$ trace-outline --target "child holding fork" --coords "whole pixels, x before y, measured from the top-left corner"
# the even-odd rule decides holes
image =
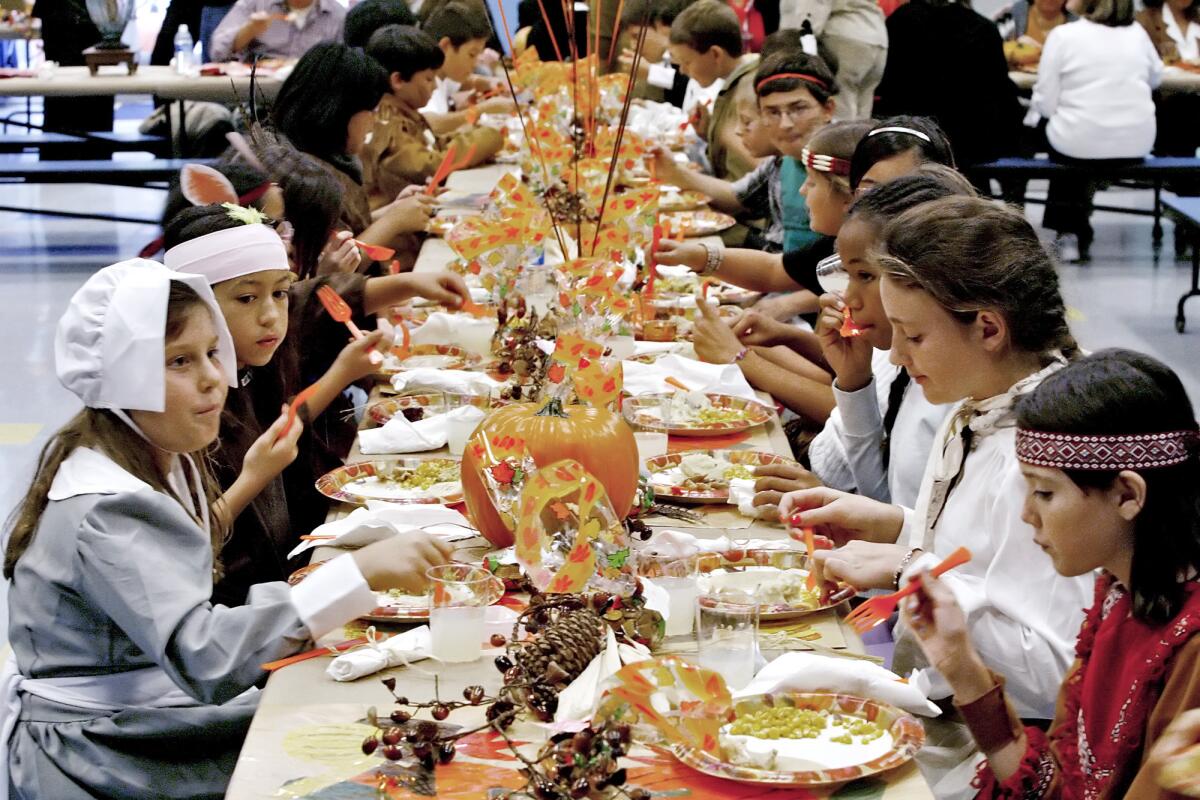
[[[491,161],[503,146],[499,130],[481,125],[465,127],[451,135],[438,137],[420,112],[433,93],[438,71],[446,58],[431,34],[411,26],[391,25],[381,29],[370,37],[366,52],[386,69],[389,75],[390,93],[384,94],[376,110],[374,128],[361,153],[364,178],[373,209],[389,202],[410,185],[423,185],[431,179],[452,148],[454,168],[470,168]]]
[[[209,508],[217,497],[205,454],[218,435],[226,390],[236,379],[232,341],[207,280],[137,258],[101,269],[73,297],[55,333],[55,369],[60,380],[85,406],[43,449],[31,486],[8,524],[4,574],[10,580],[8,636],[13,650],[0,683],[0,787],[20,798],[80,799],[222,798],[255,707],[263,663],[312,648],[312,641],[375,607],[374,591],[397,587],[419,592],[427,567],[447,562],[450,549],[422,534],[389,539],[332,560],[295,588],[279,581],[254,587],[245,605],[232,609],[210,599],[225,525]]]
[[[798,512],[800,526],[818,526],[845,546],[816,555],[828,574],[863,589],[897,588],[907,573],[931,566],[962,545],[971,550],[973,559],[943,579],[969,611],[970,628],[985,664],[1010,676],[1009,693],[1023,719],[1051,719],[1054,696],[1070,661],[1070,643],[1092,591],[1090,578],[1060,576],[1034,542],[1029,525],[1022,519],[1025,491],[1013,450],[1012,410],[1019,397],[1062,368],[1078,350],[1067,324],[1055,266],[1022,214],[977,198],[949,197],[918,205],[889,222],[884,231],[880,296],[892,328],[891,357],[923,390],[928,402],[957,404],[937,432],[914,511],[822,487],[784,494],[779,511],[788,518]],[[972,797],[976,763],[982,759],[950,703],[951,691],[942,676],[925,661],[910,631],[900,625],[893,666],[943,706],[943,716],[926,722],[927,744],[916,759],[938,798]]]
[[[901,612],[928,659],[948,681],[958,708],[987,761],[980,765],[976,784],[980,798],[1019,797],[1147,800],[1180,796],[1161,788],[1149,753],[1177,714],[1200,705],[1200,443],[1194,410],[1176,373],[1154,358],[1127,350],[1106,350],[1075,362],[1042,383],[1017,403],[1015,449],[1026,489],[1023,516],[1033,530],[1033,542],[1046,552],[1061,575],[1095,578],[1095,598],[1077,638],[1075,661],[1060,689],[1055,719],[1048,730],[1024,726],[1005,694],[1004,664],[989,668],[974,647],[966,613],[947,582],[921,573],[921,588]]]
[[[239,381],[229,393],[222,419],[220,443],[214,458],[223,495],[218,508],[232,532],[221,553],[227,569],[214,594],[229,605],[241,604],[254,584],[286,578],[294,566],[286,559],[301,535],[323,522],[327,503],[313,488],[314,480],[337,465],[352,444],[356,426],[340,421],[342,390],[376,370],[369,351],[383,344],[378,331],[346,346],[347,329],[331,319],[314,297],[318,288],[330,285],[346,300],[363,327],[369,327],[368,316],[417,295],[455,307],[470,295],[459,277],[448,273],[404,274],[371,279],[351,274],[296,281],[280,238],[251,211],[233,206],[200,206],[185,210],[166,227],[167,267],[208,278],[233,337]],[[281,437],[289,415],[280,409],[306,386],[315,382],[319,387],[305,404],[307,426],[303,436],[294,428]]]

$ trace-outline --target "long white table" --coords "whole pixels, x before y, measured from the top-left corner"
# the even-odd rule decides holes
[[[1161,93],[1200,93],[1200,73],[1173,67],[1167,67],[1164,72],[1163,79],[1159,89]],[[1009,77],[1018,88],[1023,91],[1031,91],[1035,84],[1037,79],[1037,73],[1021,70],[1009,71]]]
[[[239,103],[249,98],[250,77],[210,76],[186,77],[178,74],[169,66],[140,65],[134,74],[129,75],[123,66],[102,67],[94,77],[85,66],[59,67],[46,77],[12,78],[0,80],[0,96],[113,96],[121,94],[151,94],[171,100],[206,101],[225,103]],[[270,75],[258,75],[255,86],[269,99],[274,98],[282,82]]]
[[[426,661],[347,683],[335,682],[324,673],[329,660],[324,657],[298,663],[273,673],[267,682],[226,797],[235,800],[276,797],[352,796],[350,784],[379,764],[379,756],[363,757],[355,752],[367,729],[358,724],[369,706],[376,706],[381,717],[391,710],[390,697],[378,681],[384,677],[395,677],[398,691],[418,701],[433,697],[435,674],[440,681],[441,698],[458,698],[466,685],[479,684],[491,695],[499,688],[502,678],[491,662],[499,650],[494,649],[472,664],[442,664]],[[830,792],[749,787],[699,775],[665,755],[639,750],[628,766],[631,783],[668,796],[768,798],[772,800],[811,800],[828,797]],[[467,800],[487,800],[491,788],[518,786],[517,765],[501,746],[479,733],[449,767],[440,767],[434,777],[436,796]],[[883,800],[930,800],[933,796],[913,763],[871,781],[865,795]],[[862,641],[833,611],[823,611],[821,623],[813,617],[812,627],[820,632],[814,647],[832,646],[851,657],[863,657]],[[454,173],[447,182],[451,189],[469,193],[487,192],[511,166],[498,165]],[[791,454],[778,417],[772,419],[735,445],[721,445]],[[739,539],[786,539],[784,529],[754,521],[742,529],[688,528],[697,537],[714,538],[726,533]],[[431,238],[421,251],[417,269],[442,268],[454,256],[442,240]],[[518,740],[539,742],[546,737],[545,729],[521,722],[512,733]],[[466,708],[452,714],[447,722],[473,727],[482,720],[476,709]],[[393,457],[363,457],[356,446],[346,461],[385,460]],[[336,503],[330,517],[342,516],[349,508]],[[487,544],[479,538],[458,546],[471,549],[472,543]],[[396,797],[417,797],[409,790],[400,790]],[[330,642],[350,635],[349,631],[331,635]],[[445,457],[445,450],[417,456]],[[330,556],[319,551],[315,559]]]

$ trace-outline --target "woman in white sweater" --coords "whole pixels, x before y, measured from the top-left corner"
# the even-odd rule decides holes
[[[1031,124],[1046,118],[1046,134],[1052,158],[1061,162],[1141,160],[1151,152],[1156,136],[1155,109],[1152,94],[1162,79],[1162,62],[1145,30],[1134,22],[1134,0],[1070,0],[1066,8],[1082,18],[1051,30],[1045,44],[1032,97]],[[1095,188],[1087,179],[1065,178],[1051,180],[1043,225],[1057,232],[1060,256],[1067,261],[1086,261],[1093,235],[1089,220]]]

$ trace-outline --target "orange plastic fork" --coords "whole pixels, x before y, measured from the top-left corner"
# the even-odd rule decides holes
[[[394,351],[397,357],[402,360],[409,356],[411,349],[411,338],[409,330],[402,319],[397,321],[400,328],[402,336],[402,344],[399,350]]]
[[[425,191],[426,195],[432,195],[436,192],[437,188],[448,175],[453,167],[456,150],[455,145],[451,144],[448,148],[442,161],[439,165]]]
[[[353,322],[351,309],[335,290],[328,285],[323,285],[317,291],[318,298],[326,310],[335,321],[345,324],[355,339],[361,339],[365,337],[364,332]],[[382,363],[383,357],[376,350],[372,349],[369,356],[370,362],[377,365]]]
[[[297,394],[290,405],[287,420],[284,427],[278,436],[276,441],[282,439],[288,432],[294,423],[300,407],[306,403],[316,391],[319,387],[319,380]]]
[[[920,586],[920,581],[916,578],[897,592],[869,599],[844,618],[859,634],[863,633],[888,619],[896,610],[901,599],[915,593]],[[949,571],[970,561],[971,553],[967,547],[960,547],[930,571],[933,576],[938,577]]]

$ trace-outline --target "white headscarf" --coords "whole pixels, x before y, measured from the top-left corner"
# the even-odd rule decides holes
[[[236,227],[218,231],[182,243],[165,252],[164,261],[167,268],[204,276],[211,285],[257,272],[272,270],[290,270],[286,248],[278,234],[265,224],[242,224]]]
[[[218,338],[218,355],[228,385],[236,386],[236,360],[233,343],[222,313],[204,276],[170,271],[160,263],[143,259],[131,259],[104,268],[91,276],[73,297],[57,328],[55,342],[56,373],[61,383],[89,408],[109,409],[145,440],[150,441],[126,412],[132,410],[158,412],[165,411],[165,333],[170,283],[175,280],[190,286],[210,309]],[[199,473],[190,456],[183,454],[199,499],[186,489],[188,480],[177,458],[167,479],[178,496],[186,500],[206,530],[209,525],[209,508],[203,497]]]
[[[165,409],[165,330],[170,282],[174,280],[190,286],[209,307],[218,336],[218,354],[229,385],[236,386],[236,355],[224,318],[206,279],[197,275],[170,271],[157,262],[141,259],[131,259],[100,269],[76,292],[59,322],[55,342],[56,373],[61,383],[88,407],[161,412]]]

